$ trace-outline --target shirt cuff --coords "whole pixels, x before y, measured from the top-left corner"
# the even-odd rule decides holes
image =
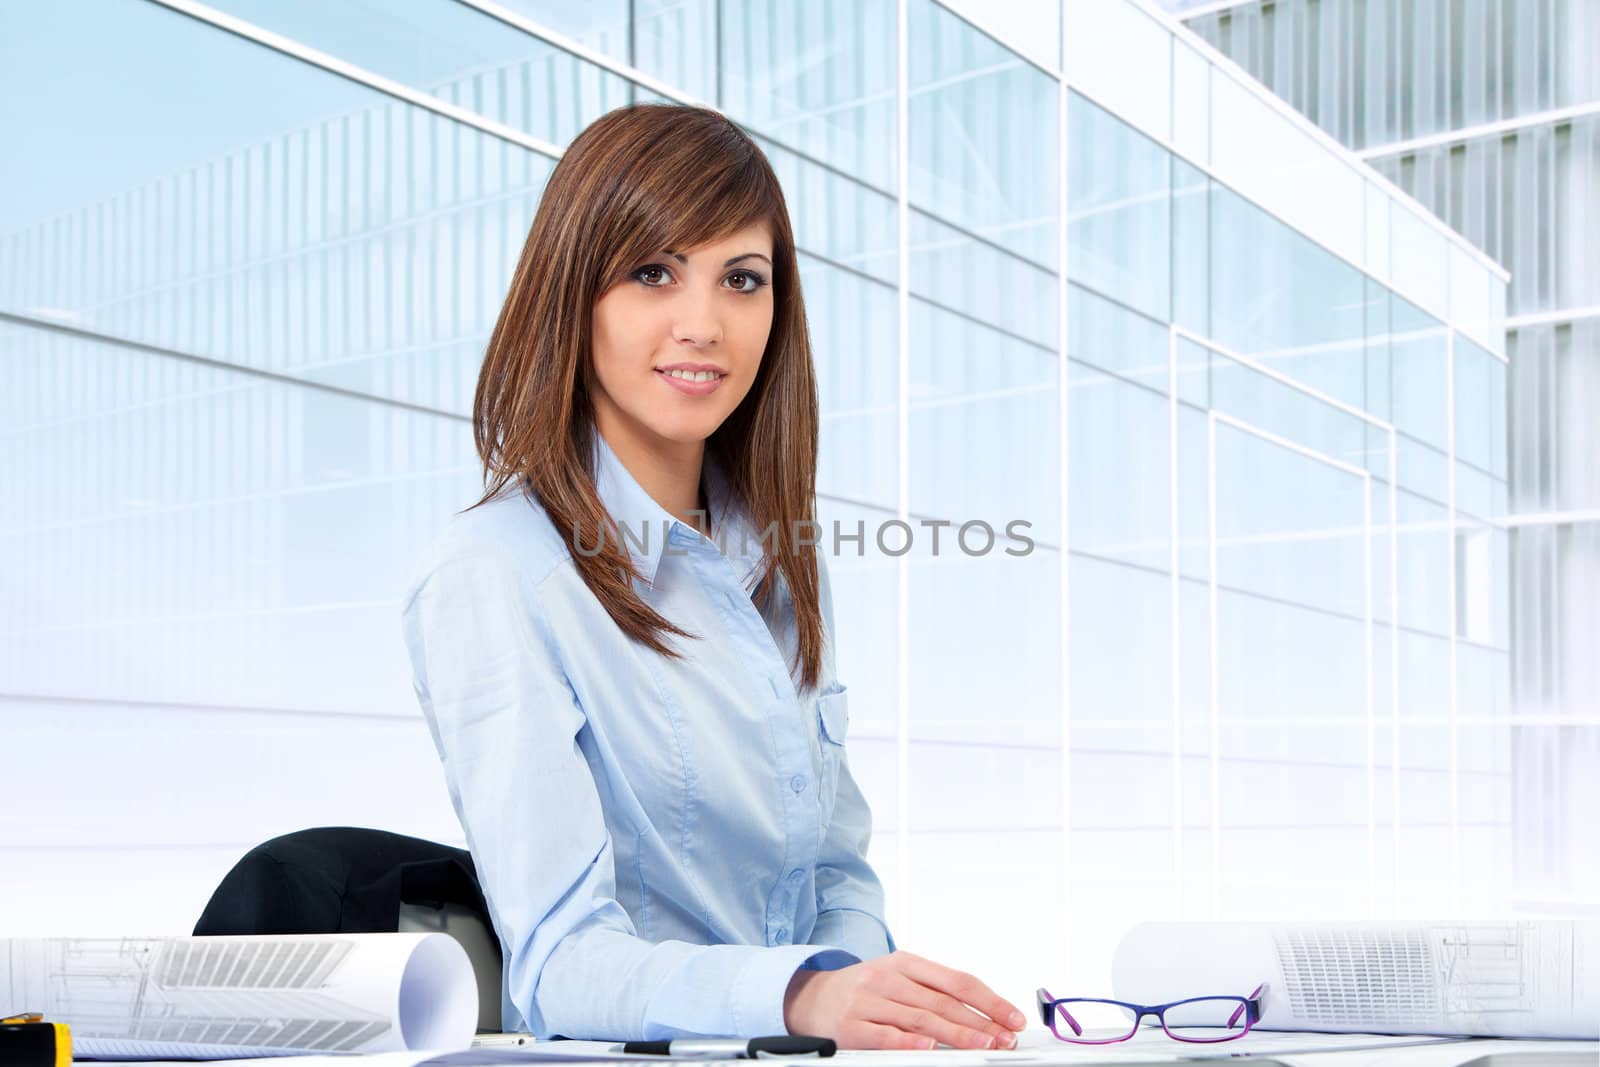
[[[752,953],[750,961],[740,970],[730,991],[730,1010],[736,1028],[735,1037],[777,1036],[789,1033],[784,1018],[784,1002],[790,981],[799,970],[834,970],[860,962],[859,958],[844,949],[813,945],[762,948]]]
[[[895,952],[895,945],[884,924],[871,913],[851,908],[837,908],[824,911],[819,914],[811,935],[811,943],[844,947],[864,960]]]

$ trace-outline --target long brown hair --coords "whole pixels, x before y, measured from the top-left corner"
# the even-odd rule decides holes
[[[588,125],[569,146],[547,183],[487,349],[474,398],[474,439],[484,467],[485,493],[473,508],[496,498],[514,480],[541,505],[567,545],[584,547],[571,555],[585,582],[623,632],[661,655],[680,656],[662,634],[694,638],[653,610],[634,590],[632,581],[642,579],[597,492],[593,467],[592,314],[599,297],[640,262],[663,249],[688,249],[765,221],[773,234],[773,323],[756,378],[747,396],[707,440],[707,453],[719,463],[763,540],[764,559],[756,599],[767,609],[780,573],[794,605],[802,688],[813,689],[820,675],[823,643],[813,514],[818,427],[817,392],[789,214],[777,177],[761,149],[728,118],[710,109],[645,103],[615,110]]]

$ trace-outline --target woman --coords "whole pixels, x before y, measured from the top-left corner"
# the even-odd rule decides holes
[[[811,547],[818,416],[815,384],[788,211],[769,161],[738,127],[712,110],[649,104],[610,112],[578,135],[550,177],[489,345],[475,396],[475,440],[486,470],[484,498],[451,521],[406,600],[403,622],[416,684],[506,957],[505,1023],[540,1034],[614,1039],[809,1032],[856,1048],[1013,1047],[1024,1016],[972,977],[894,949],[878,880],[865,859],[871,816],[845,761],[846,694],[835,673],[831,595],[822,555]]]

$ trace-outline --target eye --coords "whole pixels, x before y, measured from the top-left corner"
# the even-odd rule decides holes
[[[648,279],[661,275],[670,276],[670,272],[661,264],[649,264],[634,271],[631,276],[648,287],[660,287],[660,283]]]
[[[749,295],[756,292],[767,284],[767,280],[762,276],[752,271],[744,270],[738,270],[729,275],[729,280],[741,279],[748,284],[735,285],[735,291]]]

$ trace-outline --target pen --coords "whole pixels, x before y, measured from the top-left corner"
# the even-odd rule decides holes
[[[512,1032],[508,1033],[493,1033],[476,1035],[471,1042],[472,1047],[520,1046],[533,1043],[537,1040],[533,1034],[524,1032]]]
[[[731,1059],[783,1057],[832,1057],[837,1049],[833,1039],[794,1035],[783,1035],[750,1039],[724,1038],[700,1038],[657,1041],[632,1041],[611,1047],[611,1051],[632,1055],[639,1054],[695,1059]]]

